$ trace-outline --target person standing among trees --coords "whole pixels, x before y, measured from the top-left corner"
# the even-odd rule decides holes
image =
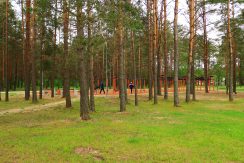
[[[102,82],[101,81],[100,88],[100,95],[102,91],[103,91],[105,95],[104,83]]]
[[[132,89],[133,91],[134,86],[132,82],[130,82],[129,87],[131,91],[131,95],[132,93]]]

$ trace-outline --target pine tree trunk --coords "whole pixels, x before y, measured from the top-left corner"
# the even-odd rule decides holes
[[[192,61],[191,76],[191,86],[192,92],[191,90],[192,96],[192,100],[195,101],[196,101],[196,97],[195,84],[195,61],[196,49],[197,33],[197,18],[196,20],[194,19],[195,22],[194,27],[193,45]],[[195,18],[197,14],[197,11],[195,8]],[[197,1],[195,1],[195,6],[197,6]]]
[[[225,79],[226,91],[227,96],[229,92],[229,61],[227,60],[229,60],[227,55],[229,54],[226,54],[225,59],[225,73],[226,81]]]
[[[232,35],[233,49],[233,91],[236,95],[237,94],[236,87],[236,63],[237,59],[236,61],[237,55],[236,46],[235,33],[234,31]],[[235,5],[234,7],[235,3],[234,0],[232,0],[232,12],[233,26],[234,30],[236,25],[235,22]]]
[[[14,90],[15,92],[17,88],[18,76],[18,54],[16,54],[15,58],[15,62],[14,75]]]
[[[120,102],[120,112],[122,112],[126,111],[125,91],[124,82],[125,81],[124,76],[124,60],[123,43],[123,23],[122,25],[123,17],[123,13],[122,9],[124,4],[124,1],[119,1],[118,4],[119,10],[119,17],[117,30],[118,36],[118,45],[117,45],[119,57],[119,84]]]
[[[125,85],[124,83],[125,93],[125,98],[126,104],[128,104],[128,100],[127,87],[127,75],[126,71],[127,73],[126,69],[127,65],[126,64],[127,56],[126,58],[126,53],[125,51],[124,53],[124,64],[123,62],[124,68],[124,81]],[[124,52],[125,50],[125,49],[124,47]]]
[[[5,101],[8,102],[9,100],[9,85],[8,70],[8,64],[9,60],[8,62],[9,57],[8,56],[8,7],[9,3],[8,0],[6,0],[6,28],[5,26],[6,33],[5,31],[6,37],[5,36],[6,41],[5,44],[6,44],[5,49],[6,53],[5,51],[6,58],[5,56],[6,59],[5,60]]]
[[[141,36],[139,36],[139,40],[138,51],[138,75],[137,79],[138,77],[138,83],[140,80],[140,89],[142,89],[142,85],[141,70]],[[137,88],[139,88],[138,86]]]
[[[229,49],[229,101],[233,101],[234,100],[233,97],[233,48],[232,35],[230,21],[230,0],[228,0],[227,9],[227,14],[228,24],[227,31],[228,35]]]
[[[163,6],[161,3],[161,8],[159,20],[158,19],[159,25],[157,25],[158,29],[157,30],[157,91],[158,95],[160,95],[161,97],[162,93],[161,88],[162,88],[161,81],[161,76],[162,68],[161,70],[162,64],[161,48],[162,38],[161,36],[162,32],[162,26],[163,12],[162,14],[163,10]]]
[[[56,41],[57,33],[57,12],[55,9],[55,13],[54,16],[55,14],[54,22],[55,20],[54,25],[54,53],[52,59],[52,67],[51,82],[51,97],[53,98],[55,95],[55,81],[56,65],[56,60],[57,46],[57,42],[56,44],[57,40]],[[58,4],[57,0],[55,0],[55,6],[56,10],[58,6],[57,2]]]
[[[106,95],[108,95],[109,84],[108,71],[108,55],[107,50],[108,46],[107,48],[107,41],[105,44],[105,51],[106,65],[106,71],[105,69],[106,73]]]
[[[25,81],[25,67],[26,69],[25,61],[25,29],[24,14],[24,0],[21,0],[21,28],[22,36],[21,34],[22,38],[22,41],[21,39],[22,43],[22,61],[23,65],[22,72],[22,80]]]
[[[131,50],[133,54],[133,63],[134,77],[134,82],[135,96],[135,106],[138,106],[138,101],[137,86],[137,70],[136,66],[137,68],[136,63],[136,54],[134,50],[134,33],[135,32],[131,31],[131,38],[132,42],[131,46]]]
[[[174,18],[174,106],[177,107],[179,106],[179,102],[178,85],[178,79],[179,63],[179,59],[178,42],[178,0],[175,0]]]
[[[244,84],[244,57],[242,56],[240,56],[239,72],[239,80],[240,86],[243,86]]]
[[[151,45],[152,40],[151,39],[152,37],[151,30],[152,32],[151,27],[152,29],[151,24],[152,24],[151,21],[152,21],[151,18],[152,17],[151,14],[151,0],[147,0],[147,9],[148,25],[148,78],[149,94],[149,100],[152,100],[153,95],[152,94],[152,73],[153,75],[152,70],[152,43]]]
[[[80,43],[77,49],[77,54],[79,55],[80,61],[80,116],[82,120],[88,120],[90,119],[89,112],[88,97],[88,93],[87,89],[88,89],[87,83],[86,68],[86,62],[85,55],[83,52],[83,47],[81,43]],[[77,0],[76,0],[77,6],[77,35],[80,40],[84,39],[83,38],[83,22],[82,18],[83,18],[82,8],[83,6],[81,1]]]
[[[87,49],[89,57],[89,65],[90,73],[89,71],[90,79],[90,83],[89,81],[90,89],[90,109],[93,113],[95,111],[95,107],[94,92],[94,83],[93,66],[93,56],[91,48],[92,48],[91,45],[91,36],[92,38],[91,33],[92,35],[91,29],[92,31],[91,26],[91,21],[92,17],[91,12],[91,4],[89,0],[87,2],[87,7],[88,23],[88,47]]]
[[[72,107],[70,93],[70,76],[68,58],[69,54],[68,49],[68,35],[69,29],[68,31],[69,21],[69,15],[68,11],[67,0],[64,0],[63,3],[63,22],[64,30],[63,28],[64,38],[64,63],[65,61],[64,66],[65,64],[64,71],[64,87],[66,92],[65,93],[66,104],[66,108],[68,108]]]
[[[25,65],[24,63],[25,67],[25,100],[29,100],[30,96],[30,20],[31,4],[31,0],[26,0],[26,30],[25,47],[25,54],[24,59]]]
[[[195,14],[194,9],[194,0],[190,0],[189,4],[190,14],[190,30],[189,47],[188,64],[187,74],[186,85],[186,102],[188,103],[190,100],[190,91],[191,77],[191,73],[193,57],[193,49],[194,33],[194,12]]]
[[[31,74],[32,72],[32,103],[36,103],[37,102],[37,98],[36,81],[36,66],[35,68],[36,64],[35,61],[36,45],[36,15],[35,10],[36,0],[33,0],[32,14],[31,18],[32,16],[31,23],[31,49],[32,69]]]
[[[2,101],[2,93],[1,93],[4,89],[4,54],[5,56],[4,49],[4,40],[2,43],[2,50],[1,48],[2,52],[2,54],[1,58],[2,56],[1,61],[1,72],[0,77],[1,75],[0,84],[0,101]],[[4,21],[3,24],[2,38],[4,38]]]
[[[205,85],[204,83],[205,87],[205,93],[209,93],[208,86],[208,60],[209,56],[208,58],[208,44],[207,31],[206,16],[205,4],[205,0],[203,0],[202,9],[203,7],[203,13],[202,17],[203,19],[204,35],[204,79]]]
[[[168,98],[168,78],[167,80],[168,74],[168,58],[167,43],[167,2],[168,1],[164,0],[164,35],[163,33],[164,37],[163,35],[164,39],[164,99],[167,100]]]
[[[158,53],[157,48],[157,0],[153,0],[153,4],[154,10],[153,15],[154,27],[153,40],[154,60],[153,64],[154,70],[154,104],[157,104],[158,103],[157,94],[158,96],[157,89],[158,89],[157,84],[157,51]]]
[[[41,53],[40,56],[40,74],[39,78],[40,82],[39,99],[42,99],[43,97],[43,56],[44,50],[43,48],[45,44],[44,45],[45,30],[45,24],[44,20],[42,20],[41,29],[41,33],[40,44],[41,42],[40,53]]]

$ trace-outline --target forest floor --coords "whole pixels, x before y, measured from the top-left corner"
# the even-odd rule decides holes
[[[43,109],[36,111],[24,112],[13,114],[7,114],[0,117],[0,162],[92,162],[96,161],[113,162],[222,162],[244,162],[244,93],[238,93],[232,103],[228,102],[228,96],[221,92],[215,92],[207,95],[203,93],[198,93],[197,96],[198,101],[187,104],[184,102],[184,94],[181,94],[181,107],[173,108],[172,93],[168,101],[163,101],[163,96],[159,97],[159,104],[155,105],[150,101],[147,100],[147,96],[139,96],[139,106],[135,108],[134,103],[133,96],[129,96],[129,102],[126,113],[119,113],[119,102],[118,97],[96,97],[96,113],[91,113],[91,120],[85,122],[80,120],[79,115],[79,100],[73,100],[73,109],[65,109],[63,104],[59,104],[48,109]]]

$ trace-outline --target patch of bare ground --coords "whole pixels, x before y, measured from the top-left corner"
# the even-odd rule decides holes
[[[116,114],[124,115],[128,115],[130,113],[128,112],[117,112]]]
[[[165,120],[170,124],[182,124],[182,122],[174,119],[172,119],[168,117],[161,117],[157,116],[159,117],[153,117],[154,119],[159,120]]]
[[[168,117],[154,117],[154,119],[161,120],[168,119]]]
[[[90,147],[79,147],[75,149],[75,153],[79,155],[85,156],[88,155],[92,155],[92,157],[96,160],[101,161],[105,160],[104,158],[99,151]]]

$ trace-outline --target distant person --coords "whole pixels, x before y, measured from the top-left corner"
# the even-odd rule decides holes
[[[129,87],[131,91],[131,95],[134,87],[134,86],[132,82],[130,82]]]
[[[105,83],[101,82],[100,87],[100,95],[102,91],[103,91],[105,95],[104,84]]]
[[[100,85],[96,85],[94,89],[97,94],[97,90],[100,89]]]

